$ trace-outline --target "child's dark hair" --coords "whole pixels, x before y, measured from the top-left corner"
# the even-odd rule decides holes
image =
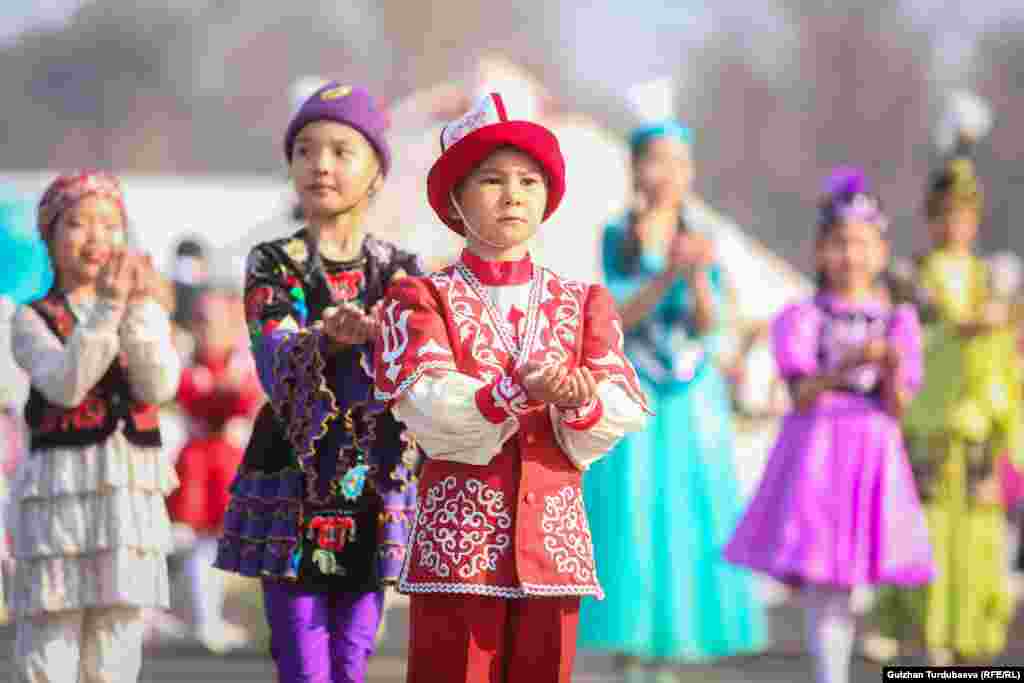
[[[929,180],[925,205],[925,212],[929,220],[938,220],[955,208],[967,208],[981,212],[984,205],[983,193],[977,177],[972,159],[966,155],[949,158],[942,168],[933,174]]]
[[[825,192],[818,205],[818,223],[817,240],[818,244],[829,236],[834,229],[848,220],[860,220],[877,225],[880,233],[884,234],[888,226],[888,220],[884,213],[882,203],[879,197],[868,190],[868,183],[862,171],[851,167],[839,167],[830,174],[825,186]],[[819,291],[828,285],[826,274],[819,269],[816,273],[816,284]]]

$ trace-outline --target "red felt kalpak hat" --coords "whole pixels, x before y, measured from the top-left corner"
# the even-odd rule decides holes
[[[550,130],[538,124],[524,120],[509,120],[502,97],[496,93],[491,93],[482,99],[464,116],[446,125],[441,134],[441,155],[430,170],[427,181],[429,202],[441,220],[450,228],[460,234],[466,234],[461,219],[451,217],[450,196],[454,189],[471,171],[494,151],[503,146],[513,146],[532,156],[542,168],[547,178],[547,203],[543,219],[550,217],[561,202],[565,191],[565,163],[556,137]]]

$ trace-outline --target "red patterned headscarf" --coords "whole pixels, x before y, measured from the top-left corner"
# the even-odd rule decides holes
[[[118,206],[126,223],[127,218],[120,183],[116,176],[105,171],[81,170],[73,173],[60,175],[48,186],[38,204],[37,225],[43,240],[47,242],[52,238],[55,225],[64,211],[86,196],[95,195],[114,201]]]

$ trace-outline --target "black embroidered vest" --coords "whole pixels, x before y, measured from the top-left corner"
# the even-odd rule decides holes
[[[123,354],[119,354],[101,379],[77,406],[70,408],[51,403],[35,386],[31,387],[25,410],[25,418],[31,433],[31,450],[36,450],[60,447],[79,447],[103,443],[123,422],[123,433],[128,441],[138,446],[161,447],[158,406],[136,400],[131,391]],[[52,293],[30,305],[39,314],[62,343],[66,343],[77,322],[62,294]]]

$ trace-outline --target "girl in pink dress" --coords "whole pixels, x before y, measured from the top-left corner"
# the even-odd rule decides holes
[[[759,487],[725,551],[727,559],[803,589],[806,600],[807,636],[819,683],[847,683],[855,626],[850,597],[854,586],[883,584],[916,585],[929,582],[934,572],[925,519],[902,440],[899,415],[922,381],[920,325],[911,306],[891,306],[874,284],[887,263],[886,223],[877,198],[867,193],[860,173],[846,172],[834,176],[822,205],[816,249],[820,288],[814,298],[787,307],[773,325],[773,343],[779,370],[790,386],[796,407],[785,419]]]

